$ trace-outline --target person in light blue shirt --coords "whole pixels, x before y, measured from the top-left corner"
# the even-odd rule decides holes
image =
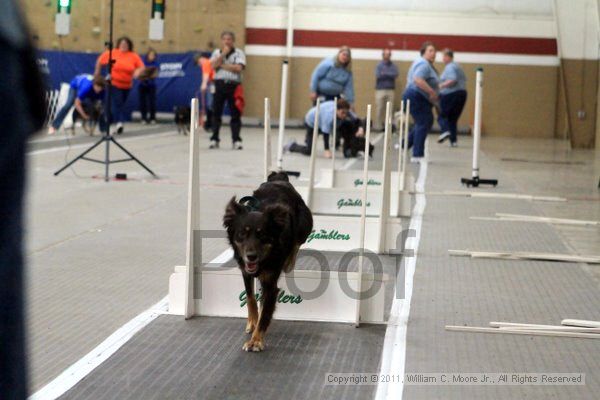
[[[320,62],[312,73],[310,85],[310,98],[314,105],[318,97],[325,101],[332,100],[336,97],[345,99],[352,105],[355,99],[353,80],[353,75],[351,69],[351,50],[346,46],[342,46],[335,57],[326,58]]]
[[[443,60],[445,67],[441,77],[440,92],[440,113],[438,120],[442,132],[438,139],[439,144],[450,138],[451,147],[457,147],[457,124],[467,99],[466,82],[466,77],[464,72],[460,65],[454,62],[454,52],[450,49],[443,50]]]
[[[338,99],[336,110],[334,101],[326,101],[319,104],[319,116],[318,125],[319,134],[323,135],[325,149],[324,154],[326,158],[331,158],[332,154],[330,150],[329,137],[333,129],[334,112],[338,120],[345,120],[350,109],[350,103],[344,99]],[[284,151],[296,152],[301,153],[306,155],[310,155],[312,150],[313,131],[315,124],[316,105],[307,112],[305,119],[305,125],[307,129],[305,140],[305,145],[300,145],[293,140],[284,147]]]
[[[425,42],[422,46],[420,52],[420,57],[413,62],[408,72],[406,89],[403,95],[403,99],[405,103],[410,99],[410,111],[415,123],[409,134],[408,146],[413,148],[413,157],[411,161],[418,162],[424,157],[425,140],[433,124],[433,119],[432,107],[437,104],[438,100],[439,80],[437,72],[433,65],[436,55],[436,48],[432,42]]]

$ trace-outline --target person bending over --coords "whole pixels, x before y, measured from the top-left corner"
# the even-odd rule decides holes
[[[331,159],[332,155],[330,149],[329,136],[333,129],[334,112],[339,120],[343,120],[347,117],[350,107],[349,102],[340,98],[337,102],[337,109],[335,109],[335,101],[327,101],[320,103],[319,110],[319,121],[318,128],[319,134],[323,134],[324,144],[324,156]],[[305,145],[299,145],[294,139],[284,147],[284,151],[297,152],[310,156],[312,148],[313,132],[315,124],[316,105],[307,112],[305,119],[305,125],[307,130],[305,140]]]
[[[314,106],[316,103],[316,99],[320,98],[323,100],[332,100],[336,97],[342,97],[353,105],[355,95],[354,91],[353,78],[351,67],[351,52],[348,46],[341,47],[336,56],[326,58],[319,63],[312,73],[310,87],[310,98]]]
[[[104,96],[104,90],[106,86],[106,82],[104,78],[100,76],[94,77],[88,74],[79,74],[70,83],[70,88],[67,100],[64,106],[58,112],[48,131],[50,135],[55,134],[62,124],[71,108],[75,105],[75,109],[83,119],[88,120],[90,117],[86,111],[90,109],[94,102],[103,100]],[[101,131],[104,125],[101,118]]]

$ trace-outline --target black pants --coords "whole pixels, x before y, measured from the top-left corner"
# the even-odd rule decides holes
[[[222,114],[224,109],[225,101],[228,104],[231,115],[230,126],[232,134],[232,142],[241,141],[240,133],[241,129],[241,116],[240,112],[235,105],[234,93],[239,83],[220,80],[215,80],[215,92],[213,100],[213,112],[212,135],[211,140],[220,141],[219,133],[222,122]]]
[[[305,145],[302,145],[295,143],[289,148],[290,152],[296,152],[301,153],[307,155],[311,155],[312,148],[313,132],[314,128],[309,126],[305,124],[307,131],[305,139]],[[319,131],[319,134],[323,135],[324,147],[325,151],[330,149],[329,142],[329,135]]]
[[[142,120],[148,121],[156,119],[156,85],[144,85],[140,84],[138,88],[139,92],[139,97],[140,109]],[[149,119],[147,119],[148,113],[149,115]]]
[[[457,140],[457,123],[463,110],[467,97],[467,92],[463,90],[440,96],[440,107],[441,111],[438,120],[442,132],[450,131],[450,141],[454,144]]]

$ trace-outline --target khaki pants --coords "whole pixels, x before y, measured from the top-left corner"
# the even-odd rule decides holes
[[[375,91],[375,102],[376,108],[374,126],[374,130],[383,130],[386,110],[386,103],[389,101],[392,107],[391,111],[393,114],[394,106],[394,95],[395,91],[392,89],[380,89]]]

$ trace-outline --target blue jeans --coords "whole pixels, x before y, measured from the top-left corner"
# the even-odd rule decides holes
[[[457,140],[457,123],[463,110],[467,97],[467,92],[463,90],[462,90],[440,96],[440,106],[441,112],[438,121],[442,132],[450,132],[450,141],[454,144]]]
[[[111,99],[110,103],[111,113],[110,123],[116,122],[120,123],[125,122],[126,117],[125,114],[125,106],[130,90],[131,89],[120,89],[113,86],[107,89],[107,97],[108,95],[108,90],[112,90],[111,95]],[[105,103],[108,104],[108,102]]]
[[[57,113],[55,118],[51,125],[53,128],[58,129],[62,124],[68,113],[73,106],[77,95],[77,89],[73,88],[70,88],[66,102],[63,106]]]
[[[432,105],[426,97],[416,90],[408,88],[404,93],[403,98],[404,101],[410,100],[410,113],[416,123],[409,133],[408,144],[409,148],[413,146],[413,157],[424,157],[425,140],[433,124],[434,119],[432,111]]]

